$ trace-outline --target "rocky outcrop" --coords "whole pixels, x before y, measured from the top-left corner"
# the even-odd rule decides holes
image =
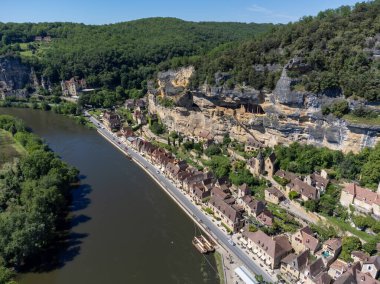
[[[273,93],[272,100],[272,102],[276,102],[282,104],[293,106],[302,106],[304,103],[304,99],[306,94],[304,93],[293,91],[291,89],[292,84],[296,84],[295,80],[288,77],[287,72],[285,67],[283,70],[280,78],[276,85],[276,87]]]
[[[370,37],[366,39],[365,43],[365,47],[364,51],[368,53],[372,58],[376,60],[380,60],[380,32],[373,37]]]
[[[29,93],[24,89],[28,83],[33,84],[32,80],[31,71],[30,67],[23,64],[18,58],[10,57],[0,57],[0,97],[12,96],[23,97]]]
[[[292,86],[296,81],[288,76],[286,71],[290,68],[307,68],[300,60],[292,62],[292,66],[286,65],[273,93],[264,93],[246,86],[237,86],[233,89],[229,89],[224,86],[214,86],[204,85],[201,89],[191,91],[192,97],[184,86],[175,85],[176,90],[172,96],[169,89],[174,86],[172,82],[177,76],[176,71],[164,72],[158,79],[159,89],[149,92],[149,112],[157,114],[170,131],[177,131],[189,136],[195,136],[202,130],[207,130],[218,140],[222,140],[225,134],[229,134],[233,139],[243,142],[252,134],[256,139],[268,146],[273,146],[277,144],[288,144],[295,141],[326,147],[337,150],[358,152],[364,147],[371,147],[380,141],[380,126],[370,126],[354,124],[338,119],[331,115],[325,117],[321,113],[321,107],[343,98],[338,90],[330,90],[323,94],[314,94],[292,90]],[[158,103],[158,96],[186,98],[186,105],[177,98],[178,104],[172,108],[165,108]],[[218,73],[215,78],[221,81],[226,80],[228,74]],[[180,97],[176,92],[182,90],[177,88],[183,88]],[[161,82],[163,79],[171,84]],[[186,80],[178,80],[187,84]],[[182,70],[178,74],[185,74]],[[355,106],[355,102],[349,103]]]

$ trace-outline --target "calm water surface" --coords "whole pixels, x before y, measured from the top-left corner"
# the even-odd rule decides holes
[[[70,119],[53,113],[27,109],[14,109],[0,108],[0,114],[10,114],[23,119],[34,132],[45,139],[49,146],[66,161],[80,170],[82,176],[82,187],[73,193],[74,199],[72,210],[73,220],[70,247],[61,253],[62,266],[46,272],[23,274],[19,280],[21,284],[80,283],[182,283],[219,283],[216,274],[203,256],[199,254],[191,244],[191,240],[194,233],[194,224],[142,169],[130,161],[96,132],[79,125]],[[215,266],[213,257],[209,255],[208,260]]]

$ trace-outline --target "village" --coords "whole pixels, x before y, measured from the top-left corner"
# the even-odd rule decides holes
[[[146,126],[157,120],[154,114],[147,114],[147,101],[143,98],[126,100],[125,109],[130,112],[137,127],[127,124],[119,111],[107,111],[98,115],[102,120],[106,128],[131,147],[140,153],[175,184],[185,195],[189,196],[219,228],[231,236],[231,244],[241,246],[251,259],[272,275],[276,275],[279,280],[289,283],[313,283],[317,284],[342,283],[380,283],[377,279],[380,273],[380,256],[366,252],[359,246],[352,245],[348,239],[354,235],[347,232],[328,238],[320,236],[314,225],[327,220],[322,216],[311,212],[302,206],[303,202],[319,200],[331,183],[327,171],[317,172],[302,176],[278,168],[275,152],[264,151],[261,144],[252,137],[248,137],[243,152],[254,154],[248,160],[229,148],[228,154],[231,162],[245,159],[245,168],[254,176],[265,180],[263,195],[257,194],[245,183],[238,185],[234,184],[226,177],[217,177],[206,167],[202,169],[174,155],[164,147],[165,140],[153,134]],[[359,214],[365,214],[376,218],[380,218],[380,186],[377,193],[353,183],[345,183],[341,191],[340,204],[349,210],[354,210]],[[213,145],[219,147],[209,131],[200,131],[196,136],[183,138],[176,143],[198,143],[205,150]],[[175,143],[168,138],[167,144]],[[363,245],[367,242],[361,239]],[[380,250],[378,244],[375,250]]]

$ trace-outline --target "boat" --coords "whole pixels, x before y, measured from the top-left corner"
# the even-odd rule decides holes
[[[204,254],[208,252],[208,251],[204,246],[200,239],[196,237],[194,237],[192,241],[192,243],[197,249],[200,253]]]
[[[208,252],[212,252],[216,250],[215,249],[213,245],[205,236],[201,235],[200,237],[199,235],[199,238],[202,242],[204,246],[207,250]]]

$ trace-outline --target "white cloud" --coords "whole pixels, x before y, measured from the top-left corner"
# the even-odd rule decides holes
[[[276,13],[276,12],[261,6],[257,5],[258,4],[254,4],[249,7],[248,6],[248,11],[255,13],[259,13],[268,17],[280,19],[284,19],[288,20],[293,21],[297,20],[297,18],[289,15]]]
[[[252,5],[248,8],[249,11],[254,12],[268,14],[272,14],[273,12],[264,7],[259,6],[259,5],[254,4]]]

